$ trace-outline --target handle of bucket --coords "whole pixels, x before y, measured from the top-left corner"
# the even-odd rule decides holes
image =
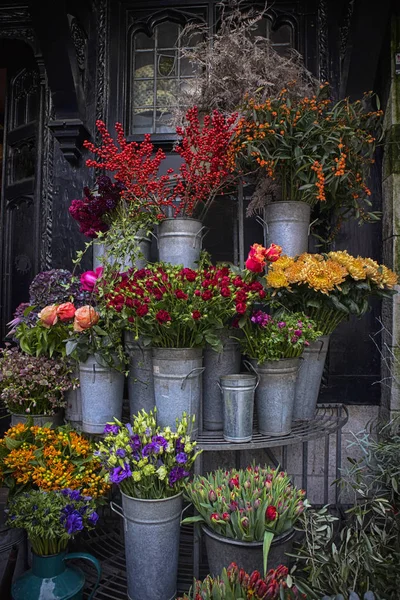
[[[310,234],[312,225],[314,225],[318,220],[318,218],[317,218],[309,224],[308,231],[308,237]]]
[[[268,223],[258,215],[257,217],[256,215],[256,220],[258,223],[266,228],[266,232],[267,234],[269,233],[268,228]]]
[[[157,243],[157,249],[158,247],[158,237],[154,232],[150,231],[149,230],[149,235],[155,239]],[[144,239],[146,239],[145,237]]]
[[[204,372],[205,371],[205,367],[199,367],[191,370],[183,379],[181,386],[181,390],[183,390],[185,387],[187,380],[191,374],[197,371],[200,374]]]
[[[192,503],[189,503],[181,512],[180,522],[181,521],[182,521],[184,513],[192,506]]]
[[[256,369],[255,368],[249,361],[245,360],[243,361],[245,366],[256,375],[256,384],[254,389],[258,389],[257,388],[260,382],[260,377]]]
[[[73,552],[75,553],[70,553],[65,556],[64,560],[77,559],[81,559],[90,561],[96,569],[97,575],[96,582],[93,588],[91,593],[88,598],[88,600],[92,599],[100,583],[101,575],[101,567],[100,563],[97,558],[88,553],[84,552]]]
[[[111,510],[123,518],[125,526],[125,531],[127,531],[127,521],[124,514],[123,515],[122,507],[117,504],[113,501],[111,501],[110,504]]]
[[[193,248],[195,248],[196,244],[197,237],[201,236],[201,242],[207,234],[209,230],[209,228],[205,226],[202,226],[201,228],[194,237]],[[202,236],[201,233],[203,230],[207,230]]]

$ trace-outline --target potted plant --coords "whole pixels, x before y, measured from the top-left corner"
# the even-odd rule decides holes
[[[281,313],[278,317],[272,316],[261,310],[255,310],[249,319],[244,322],[242,329],[244,335],[240,342],[242,351],[250,360],[249,366],[259,376],[259,384],[256,390],[255,395],[259,430],[262,434],[276,436],[287,435],[291,432],[297,375],[300,367],[300,357],[307,346],[322,334],[317,330],[314,322],[302,313]]]
[[[0,351],[0,398],[11,415],[12,424],[25,423],[30,415],[33,419],[35,424],[40,425],[51,422],[53,426],[62,423],[62,409],[65,404],[64,395],[73,385],[70,376],[71,368],[63,361],[42,356],[37,357],[26,354],[13,347],[8,346]]]
[[[105,301],[133,333],[136,340],[140,338],[144,347],[152,346],[155,402],[157,409],[157,420],[160,425],[174,427],[176,418],[180,418],[183,412],[199,417],[201,394],[201,376],[204,370],[203,361],[203,349],[206,343],[218,350],[224,349],[220,334],[237,316],[242,317],[254,301],[266,295],[260,282],[247,281],[227,267],[215,267],[205,263],[197,270],[162,264],[155,264],[144,270],[135,271],[122,277],[106,292]],[[217,417],[222,424],[222,401],[217,393],[219,408]],[[208,412],[210,402],[204,408],[204,421],[213,421]],[[197,435],[197,426],[191,434]],[[230,356],[237,362],[236,354]]]
[[[266,277],[266,284],[269,291],[271,300],[276,302],[287,310],[303,311],[313,319],[317,328],[321,333],[321,337],[305,349],[304,360],[297,381],[294,414],[294,418],[304,420],[313,418],[317,401],[322,374],[331,334],[340,323],[351,315],[360,318],[368,310],[370,297],[375,296],[383,298],[392,296],[395,292],[394,287],[397,282],[397,275],[385,266],[369,258],[353,257],[346,251],[338,251],[325,254],[311,254],[305,253],[297,257],[283,256],[270,267]]]
[[[97,581],[90,596],[91,599],[100,581],[101,569],[98,560],[90,554],[81,552],[67,553],[68,542],[80,532],[93,529],[97,523],[98,517],[94,500],[89,496],[84,496],[78,490],[65,489],[58,491],[31,490],[12,499],[8,506],[8,522],[10,526],[26,530],[32,549],[32,569],[26,572],[12,584],[12,597],[16,600],[24,600],[29,597],[33,600],[39,600],[44,597],[66,599],[74,595],[81,594],[85,583],[85,577],[81,569],[74,566],[67,566],[65,561],[76,559],[89,560],[97,569]]]
[[[93,444],[68,426],[51,429],[45,427],[33,426],[32,419],[25,424],[21,423],[9,428],[0,440],[0,483],[8,488],[10,492],[10,497],[30,489],[57,490],[68,488],[81,490],[82,494],[91,496],[95,498],[106,495],[110,487],[104,480],[101,466],[97,458],[93,454]]]
[[[287,473],[270,468],[252,465],[242,470],[231,469],[229,472],[219,469],[204,476],[195,476],[192,482],[185,484],[185,497],[193,503],[198,515],[184,519],[183,523],[202,523],[202,530],[205,535],[208,561],[211,573],[216,576],[235,558],[245,571],[250,572],[257,570],[266,574],[267,570],[267,563],[274,568],[285,561],[285,552],[289,550],[294,533],[293,526],[307,505],[304,491],[296,489],[291,483]]]
[[[329,88],[325,83],[316,95],[297,98],[289,98],[290,86],[284,87],[277,95],[262,100],[248,96],[244,101],[233,145],[239,167],[245,171],[259,170],[273,183],[278,192],[268,196],[273,199],[265,207],[267,244],[274,242],[281,245],[285,254],[296,255],[307,251],[311,208],[318,205],[320,221],[334,220],[334,228],[345,219],[355,216],[361,222],[378,220],[378,214],[370,211],[370,191],[366,184],[373,158],[377,139],[380,138],[382,110],[371,110],[373,93],[366,94],[362,101],[350,102],[348,98],[335,103],[328,98]]]
[[[235,114],[226,117],[216,111],[209,115],[200,124],[197,107],[193,107],[186,112],[184,125],[176,129],[179,140],[175,150],[183,160],[178,172],[168,169],[166,174],[159,175],[159,168],[166,156],[160,148],[154,154],[154,148],[149,135],[144,135],[144,141],[140,143],[126,141],[121,123],[116,124],[118,146],[113,140],[102,120],[96,122],[103,141],[99,148],[90,142],[85,142],[85,147],[98,156],[98,160],[87,160],[87,166],[105,169],[113,173],[116,180],[123,184],[124,188],[122,194],[132,221],[145,219],[153,223],[160,223],[158,239],[159,257],[161,261],[193,268],[199,259],[202,243],[203,219],[213,201],[235,177],[230,162],[229,149],[236,119]]]
[[[243,569],[238,567],[235,563],[231,563],[226,569],[225,567],[220,575],[215,577],[208,575],[204,581],[195,581],[190,591],[178,600],[196,600],[200,598],[204,600],[293,600],[303,598],[299,591],[293,583],[288,570],[283,564],[274,569],[269,570],[265,577],[262,577],[259,571],[255,571],[250,574],[246,573]]]
[[[128,580],[128,596],[137,600],[168,600],[175,597],[178,561],[180,523],[182,507],[182,489],[184,480],[188,478],[192,465],[197,456],[196,443],[191,441],[188,432],[188,420],[185,415],[176,425],[176,434],[169,428],[162,429],[156,425],[155,413],[142,411],[133,418],[133,424],[122,424],[118,419],[107,425],[104,431],[105,437],[98,445],[98,456],[107,472],[106,481],[118,485],[122,498],[122,510],[112,502],[111,507],[125,519],[125,546]]]
[[[138,268],[144,267],[150,257],[151,240],[146,233],[146,225],[144,221],[140,229],[138,222],[134,228],[133,223],[122,194],[124,187],[123,183],[119,181],[113,183],[109,177],[102,175],[96,179],[94,189],[84,188],[84,198],[73,200],[69,209],[70,215],[79,223],[80,232],[94,241],[91,245],[93,249],[93,270],[99,267],[104,263],[118,264],[121,269],[129,268],[134,265]]]

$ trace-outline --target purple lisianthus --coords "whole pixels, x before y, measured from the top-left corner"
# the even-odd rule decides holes
[[[130,447],[131,445],[132,450],[139,450],[141,446],[141,443],[140,438],[138,434],[134,434],[136,435],[132,435],[130,440],[129,442]]]
[[[294,335],[298,337],[301,337],[302,333],[302,330],[298,329],[294,331]]]
[[[255,312],[254,312],[251,318],[251,321],[256,324],[263,328],[264,327],[266,326],[271,319],[270,315],[260,310]]]
[[[106,427],[105,425],[103,434],[112,434],[117,435],[120,429],[121,428],[117,425],[113,424],[106,424]]]
[[[71,490],[70,494],[69,495],[70,499],[76,501],[82,500],[82,497],[79,491],[80,490]]]
[[[297,335],[294,335],[291,339],[291,343],[294,344],[299,340],[297,339],[299,339]]]
[[[147,457],[151,455],[152,454],[158,454],[160,450],[160,445],[154,442],[145,445],[142,451],[142,455],[143,457]]]
[[[110,474],[110,482],[113,483],[118,484],[125,479],[131,476],[132,475],[129,464],[128,463],[124,463],[124,467],[117,467],[112,470]]]
[[[98,513],[94,511],[89,515],[88,516],[88,520],[91,525],[94,526],[96,525],[99,518],[99,515],[97,514]]]
[[[77,532],[82,530],[84,526],[82,518],[78,511],[73,511],[75,512],[70,513],[65,520],[64,526],[68,534],[72,535]]]
[[[176,452],[179,453],[183,452],[184,450],[185,443],[184,442],[182,439],[183,438],[178,438],[175,445]]]
[[[126,423],[128,424],[125,424],[125,426],[128,431],[130,436],[133,437],[134,435],[133,429],[131,424],[130,423]]]
[[[126,455],[126,451],[124,449],[120,448],[119,447],[116,451],[116,455],[120,458],[124,458]]]
[[[159,446],[164,448],[164,450],[167,449],[168,445],[168,443],[166,439],[162,436],[158,435],[152,437],[152,442],[158,445]]]
[[[181,452],[176,455],[176,461],[181,464],[186,463],[188,459],[188,457],[186,453],[185,452]]]
[[[183,467],[179,466],[172,468],[169,474],[169,483],[170,487],[171,487],[180,480],[184,478],[189,476],[189,472],[184,469]]]
[[[286,327],[286,322],[282,321],[281,321],[279,322],[278,322],[277,326],[279,326],[277,327],[281,329],[285,327]]]

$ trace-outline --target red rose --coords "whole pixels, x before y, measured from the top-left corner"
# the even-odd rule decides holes
[[[156,319],[160,325],[171,321],[171,317],[168,311],[162,310],[160,310],[156,315]]]
[[[196,290],[198,289],[194,290],[194,295],[196,296],[200,296],[201,294],[200,290]]]
[[[144,317],[148,312],[148,307],[146,304],[142,304],[137,307],[136,312],[137,316],[142,317]]]
[[[184,268],[181,272],[181,275],[185,277],[187,281],[192,282],[196,279],[196,272],[193,270],[188,268]]]
[[[188,299],[188,295],[182,290],[177,290],[175,293],[176,298],[184,300],[186,300]]]
[[[265,265],[265,262],[256,260],[253,258],[249,256],[245,264],[246,269],[252,272],[257,273],[262,273],[264,269]]]
[[[229,297],[231,296],[231,292],[229,288],[225,287],[221,289],[221,296],[225,297]]]
[[[264,299],[266,296],[266,292],[263,290],[262,289],[259,293],[259,297],[260,299]]]
[[[75,314],[76,310],[75,306],[71,302],[68,302],[61,304],[57,307],[56,312],[57,315],[60,321],[67,321],[73,318]]]
[[[240,304],[236,304],[236,312],[239,314],[245,314],[247,309],[247,305],[244,303],[238,303]]]
[[[265,517],[267,521],[275,521],[278,515],[278,513],[276,507],[271,505],[272,506],[268,506],[265,513]]]
[[[212,292],[211,290],[207,290],[201,294],[201,298],[205,301],[207,301],[211,299],[212,297]]]
[[[201,314],[200,311],[196,310],[195,309],[192,313],[192,318],[195,320],[197,320],[201,318]]]
[[[235,296],[235,300],[237,303],[246,302],[247,299],[247,295],[245,291],[241,290],[239,290],[236,294]]]
[[[265,256],[266,260],[270,262],[274,262],[278,260],[282,252],[282,247],[279,246],[275,244],[271,244],[269,248],[267,249],[266,250]]]

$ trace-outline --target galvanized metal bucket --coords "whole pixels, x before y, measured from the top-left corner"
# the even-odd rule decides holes
[[[82,423],[82,407],[81,392],[80,387],[76,387],[76,389],[70,389],[65,393],[64,398],[66,403],[65,410],[65,420],[74,428],[81,431]],[[72,373],[72,377],[79,380],[79,370],[77,366]]]
[[[276,436],[288,435],[291,431],[293,414],[295,390],[298,369],[300,358],[290,358],[273,361],[267,361],[259,366],[256,360],[245,361],[246,366],[253,370],[260,377],[260,382],[255,395],[259,432],[265,435]]]
[[[139,230],[134,237],[135,241],[137,242],[138,250],[141,256],[134,261],[130,256],[125,256],[122,261],[121,270],[127,270],[131,268],[139,269],[144,268],[150,259],[151,245],[151,241],[150,237],[146,236],[144,230]],[[99,243],[95,241],[93,244],[93,267],[94,271],[98,267],[103,265],[105,257],[110,265],[115,263],[115,257],[108,251],[106,239],[104,243]]]
[[[80,380],[82,404],[82,431],[89,433],[102,433],[107,422],[112,421],[114,417],[121,420],[122,414],[123,395],[124,383],[124,374],[108,366],[104,366],[98,363],[94,356],[90,356],[86,362],[80,363],[79,367],[80,371]]]
[[[2,524],[0,526],[0,584],[8,575],[11,577],[10,567],[8,564],[10,554],[13,550],[17,550],[16,562],[14,565],[14,571],[11,579],[14,580],[21,576],[28,569],[28,544],[25,530],[17,528],[12,528]]]
[[[282,247],[283,253],[292,256],[298,255],[308,251],[308,240],[310,224],[310,205],[303,202],[295,201],[283,201],[279,202],[272,202],[266,206],[265,212],[266,243],[268,247],[272,242]]]
[[[152,351],[151,347],[145,347],[140,344],[140,340],[135,341],[133,333],[125,330],[124,335],[125,348],[130,360],[129,364],[128,387],[128,392],[130,412],[130,416],[135,415],[143,409],[147,412],[154,409],[155,405],[153,367]]]
[[[196,261],[199,260],[205,228],[199,220],[187,218],[178,218],[174,219],[165,219],[160,223],[158,233],[158,238],[159,260],[174,265],[183,265],[183,267],[193,269],[197,267]]]
[[[196,348],[177,349],[173,348],[153,348],[153,367],[155,402],[157,410],[157,424],[162,428],[169,426],[174,432],[176,428],[176,419],[181,417],[184,412],[189,416],[195,416],[195,422],[191,434],[192,439],[196,439],[198,435],[199,422],[202,394],[202,374],[204,370],[203,364],[202,349]]]
[[[310,420],[314,418],[322,376],[329,345],[330,335],[322,336],[305,348],[302,357],[300,368],[297,376],[294,407],[293,420]]]
[[[208,345],[204,351],[204,366],[205,370],[203,374],[203,425],[204,429],[212,431],[219,431],[223,429],[223,407],[222,396],[218,387],[218,382],[223,376],[239,372],[241,359],[240,347],[237,341],[229,337],[229,332],[225,331],[220,336],[223,344],[223,348],[222,352],[217,352]]]
[[[223,436],[226,441],[231,442],[249,442],[252,438],[253,428],[254,398],[255,390],[258,384],[257,376],[248,374],[233,374],[220,377],[220,386],[223,403]]]
[[[209,569],[210,573],[215,576],[220,575],[223,569],[233,562],[250,574],[256,569],[263,574],[263,542],[246,542],[221,536],[202,524],[202,530],[205,535],[205,539]],[[272,541],[268,556],[267,565],[267,569],[275,569],[281,564],[288,564],[288,559],[286,554],[292,550],[293,540],[295,533],[294,528],[282,534],[275,536]]]
[[[173,600],[177,592],[177,578],[182,497],[181,493],[169,498],[158,500],[143,500],[130,497],[121,492],[122,498],[122,508],[111,501],[111,508],[125,520],[125,549],[127,572],[128,596],[129,600]]]
[[[35,415],[19,414],[11,413],[11,426],[14,426],[18,424],[26,424],[30,417],[33,421],[33,425],[36,426],[42,427],[46,424],[50,423],[52,428],[60,426],[63,424],[64,411],[61,408],[56,414],[52,415]]]

